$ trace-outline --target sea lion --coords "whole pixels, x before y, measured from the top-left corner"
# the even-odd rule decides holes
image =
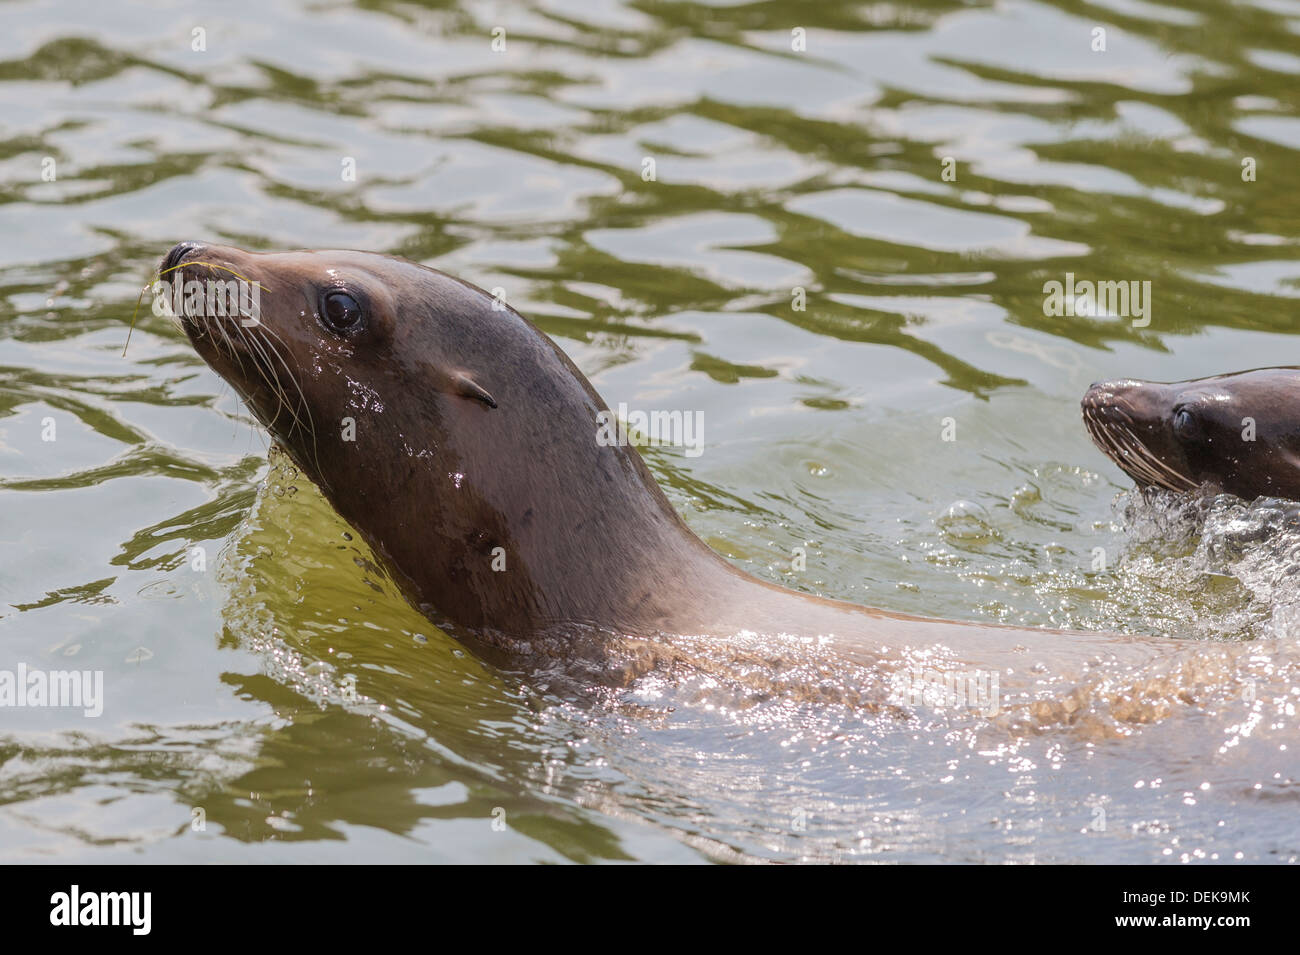
[[[786,665],[831,669],[848,661],[876,672],[918,658],[1022,672],[1042,661],[1055,673],[1083,670],[1098,660],[1145,661],[1171,644],[1160,638],[1043,630],[920,618],[797,593],[749,576],[706,546],[678,516],[633,447],[597,441],[597,422],[607,406],[563,351],[516,311],[473,285],[404,259],[357,251],[249,252],[225,246],[182,243],[166,254],[159,272],[190,284],[238,278],[259,290],[258,314],[202,315],[203,298],[186,296],[179,321],[198,353],[228,382],[339,512],[366,539],[411,603],[453,635],[507,649],[558,654],[579,641],[588,647],[610,637],[649,641],[674,653],[700,653],[761,661],[771,673]]]
[[[1083,421],[1095,444],[1140,485],[1161,487],[1175,491],[1226,492],[1248,500],[1264,496],[1300,499],[1300,367],[1273,367],[1169,383],[1127,379],[1094,383],[1082,400]]]

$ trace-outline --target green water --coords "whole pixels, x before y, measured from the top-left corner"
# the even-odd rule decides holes
[[[808,591],[925,615],[1224,640],[1252,639],[1277,620],[1279,599],[1243,570],[1209,574],[1186,560],[1197,541],[1134,540],[1114,499],[1129,483],[1088,443],[1077,402],[1091,380],[1125,375],[1171,380],[1296,360],[1294,314],[1300,286],[1300,1],[1007,3],[673,2],[371,3],[0,2],[0,666],[104,671],[103,716],[50,708],[0,710],[0,857],[10,861],[690,861],[780,859],[895,861],[1284,861],[1300,852],[1295,783],[1274,748],[1233,763],[1217,754],[1226,728],[1188,716],[1098,744],[1068,735],[988,744],[956,724],[911,728],[781,703],[723,712],[650,685],[613,700],[558,690],[547,676],[476,659],[405,606],[305,479],[267,461],[266,438],[170,324],[143,308],[125,358],[126,325],[161,253],[182,238],[267,249],[337,247],[386,251],[430,264],[505,295],[569,353],[611,406],[700,410],[705,453],[655,448],[647,458],[678,509],[708,543],[757,575]],[[1069,272],[1081,279],[1150,281],[1150,318],[1047,315],[1043,285]],[[1110,829],[1089,832],[1095,804],[1108,806]]]

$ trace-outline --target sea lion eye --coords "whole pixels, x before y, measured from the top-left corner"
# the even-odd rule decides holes
[[[351,334],[360,329],[364,323],[365,315],[361,305],[353,295],[345,290],[336,288],[328,291],[323,295],[321,303],[321,318],[324,324],[333,331],[340,334]]]
[[[1200,437],[1201,429],[1197,416],[1186,406],[1175,409],[1172,421],[1172,428],[1176,437],[1183,441],[1192,441]]]

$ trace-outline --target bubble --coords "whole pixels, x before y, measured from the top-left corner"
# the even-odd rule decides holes
[[[957,500],[946,509],[936,520],[936,524],[945,536],[951,540],[969,543],[990,541],[996,536],[986,509],[977,503],[966,500]]]

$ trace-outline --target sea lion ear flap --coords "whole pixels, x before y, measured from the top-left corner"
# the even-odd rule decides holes
[[[484,389],[465,373],[461,372],[453,375],[453,386],[456,394],[481,401],[489,407],[494,409],[498,407],[496,400]]]

